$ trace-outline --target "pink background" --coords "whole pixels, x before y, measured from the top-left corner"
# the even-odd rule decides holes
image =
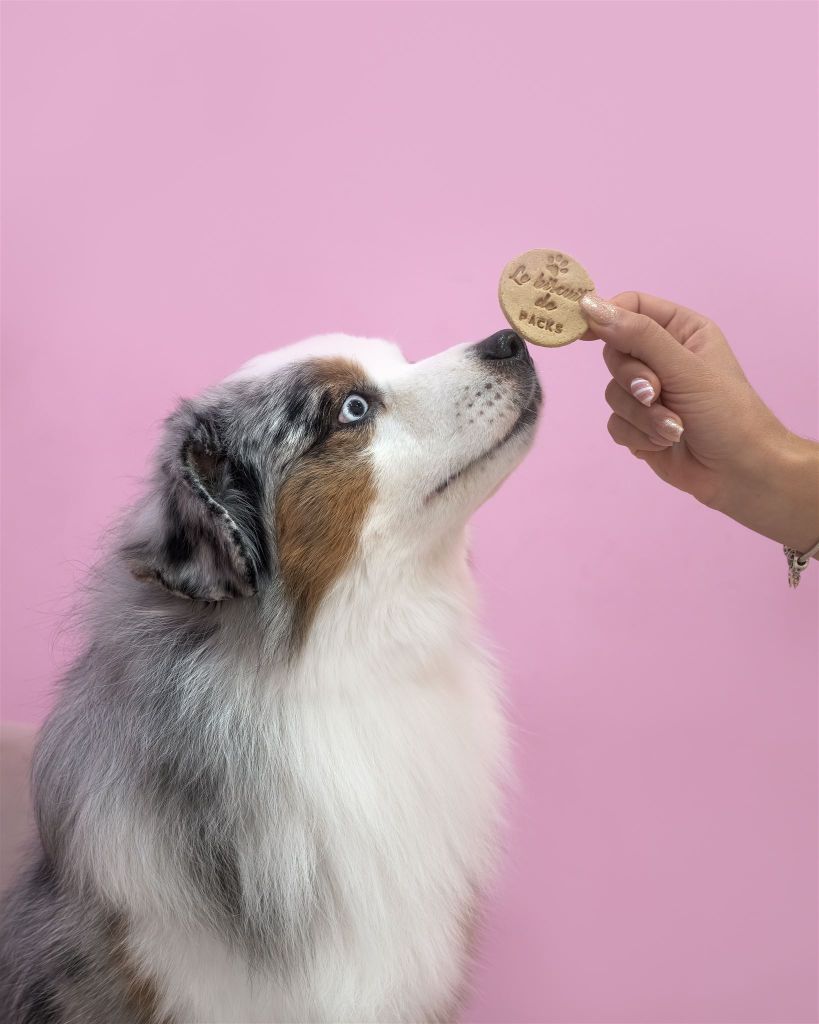
[[[87,3],[6,3],[4,11],[4,533],[3,716],[38,721],[71,645],[60,625],[106,523],[135,494],[161,419],[179,396],[196,392],[254,354],[316,332],[337,329],[394,337],[412,359],[503,327],[494,295],[505,260],[531,246],[559,246],[583,259],[604,295],[631,287],[666,295],[710,314],[724,329],[761,393],[795,431],[816,436],[816,7],[810,3],[393,4]],[[608,438],[599,343],[581,344],[535,354],[549,400],[536,451],[475,522],[474,547],[487,624],[506,670],[521,784],[511,806],[508,858],[491,909],[470,1022],[804,1022],[816,1020],[817,708],[817,567],[789,593],[781,550],[668,489]]]

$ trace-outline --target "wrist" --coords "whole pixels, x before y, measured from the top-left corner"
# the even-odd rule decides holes
[[[796,436],[778,423],[779,429],[766,432],[764,437],[748,446],[747,453],[726,475],[713,507],[758,533],[800,552],[810,549],[819,539],[819,444]]]

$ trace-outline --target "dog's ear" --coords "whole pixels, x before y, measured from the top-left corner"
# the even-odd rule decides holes
[[[185,403],[168,422],[166,440],[161,451],[152,498],[137,521],[137,535],[124,548],[125,559],[135,577],[157,583],[172,593],[195,600],[214,601],[255,595],[268,563],[262,489],[254,469],[226,451],[218,414],[198,411],[190,403]]]

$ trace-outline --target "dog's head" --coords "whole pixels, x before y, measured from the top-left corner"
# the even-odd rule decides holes
[[[317,338],[259,357],[195,401],[185,401],[167,423],[150,500],[139,510],[124,553],[134,574],[179,596],[204,601],[251,597],[274,585],[289,598],[303,628],[325,595],[355,560],[400,555],[417,564],[452,542],[468,518],[520,461],[533,438],[540,402],[540,388],[526,345],[508,329],[474,345],[460,345],[416,364],[407,363],[396,346],[383,341],[334,335]]]

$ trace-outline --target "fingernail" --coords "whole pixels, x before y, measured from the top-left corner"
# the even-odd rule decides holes
[[[643,378],[634,378],[629,385],[632,394],[639,402],[649,407],[656,397],[656,391],[648,380]]]
[[[610,324],[614,322],[618,315],[618,311],[617,307],[604,301],[598,297],[591,294],[586,294],[580,299],[580,304],[583,309],[591,318],[599,323],[606,324]]]
[[[658,434],[665,439],[675,443],[680,441],[684,431],[683,425],[677,420],[670,417],[666,417],[657,424],[656,429]]]

